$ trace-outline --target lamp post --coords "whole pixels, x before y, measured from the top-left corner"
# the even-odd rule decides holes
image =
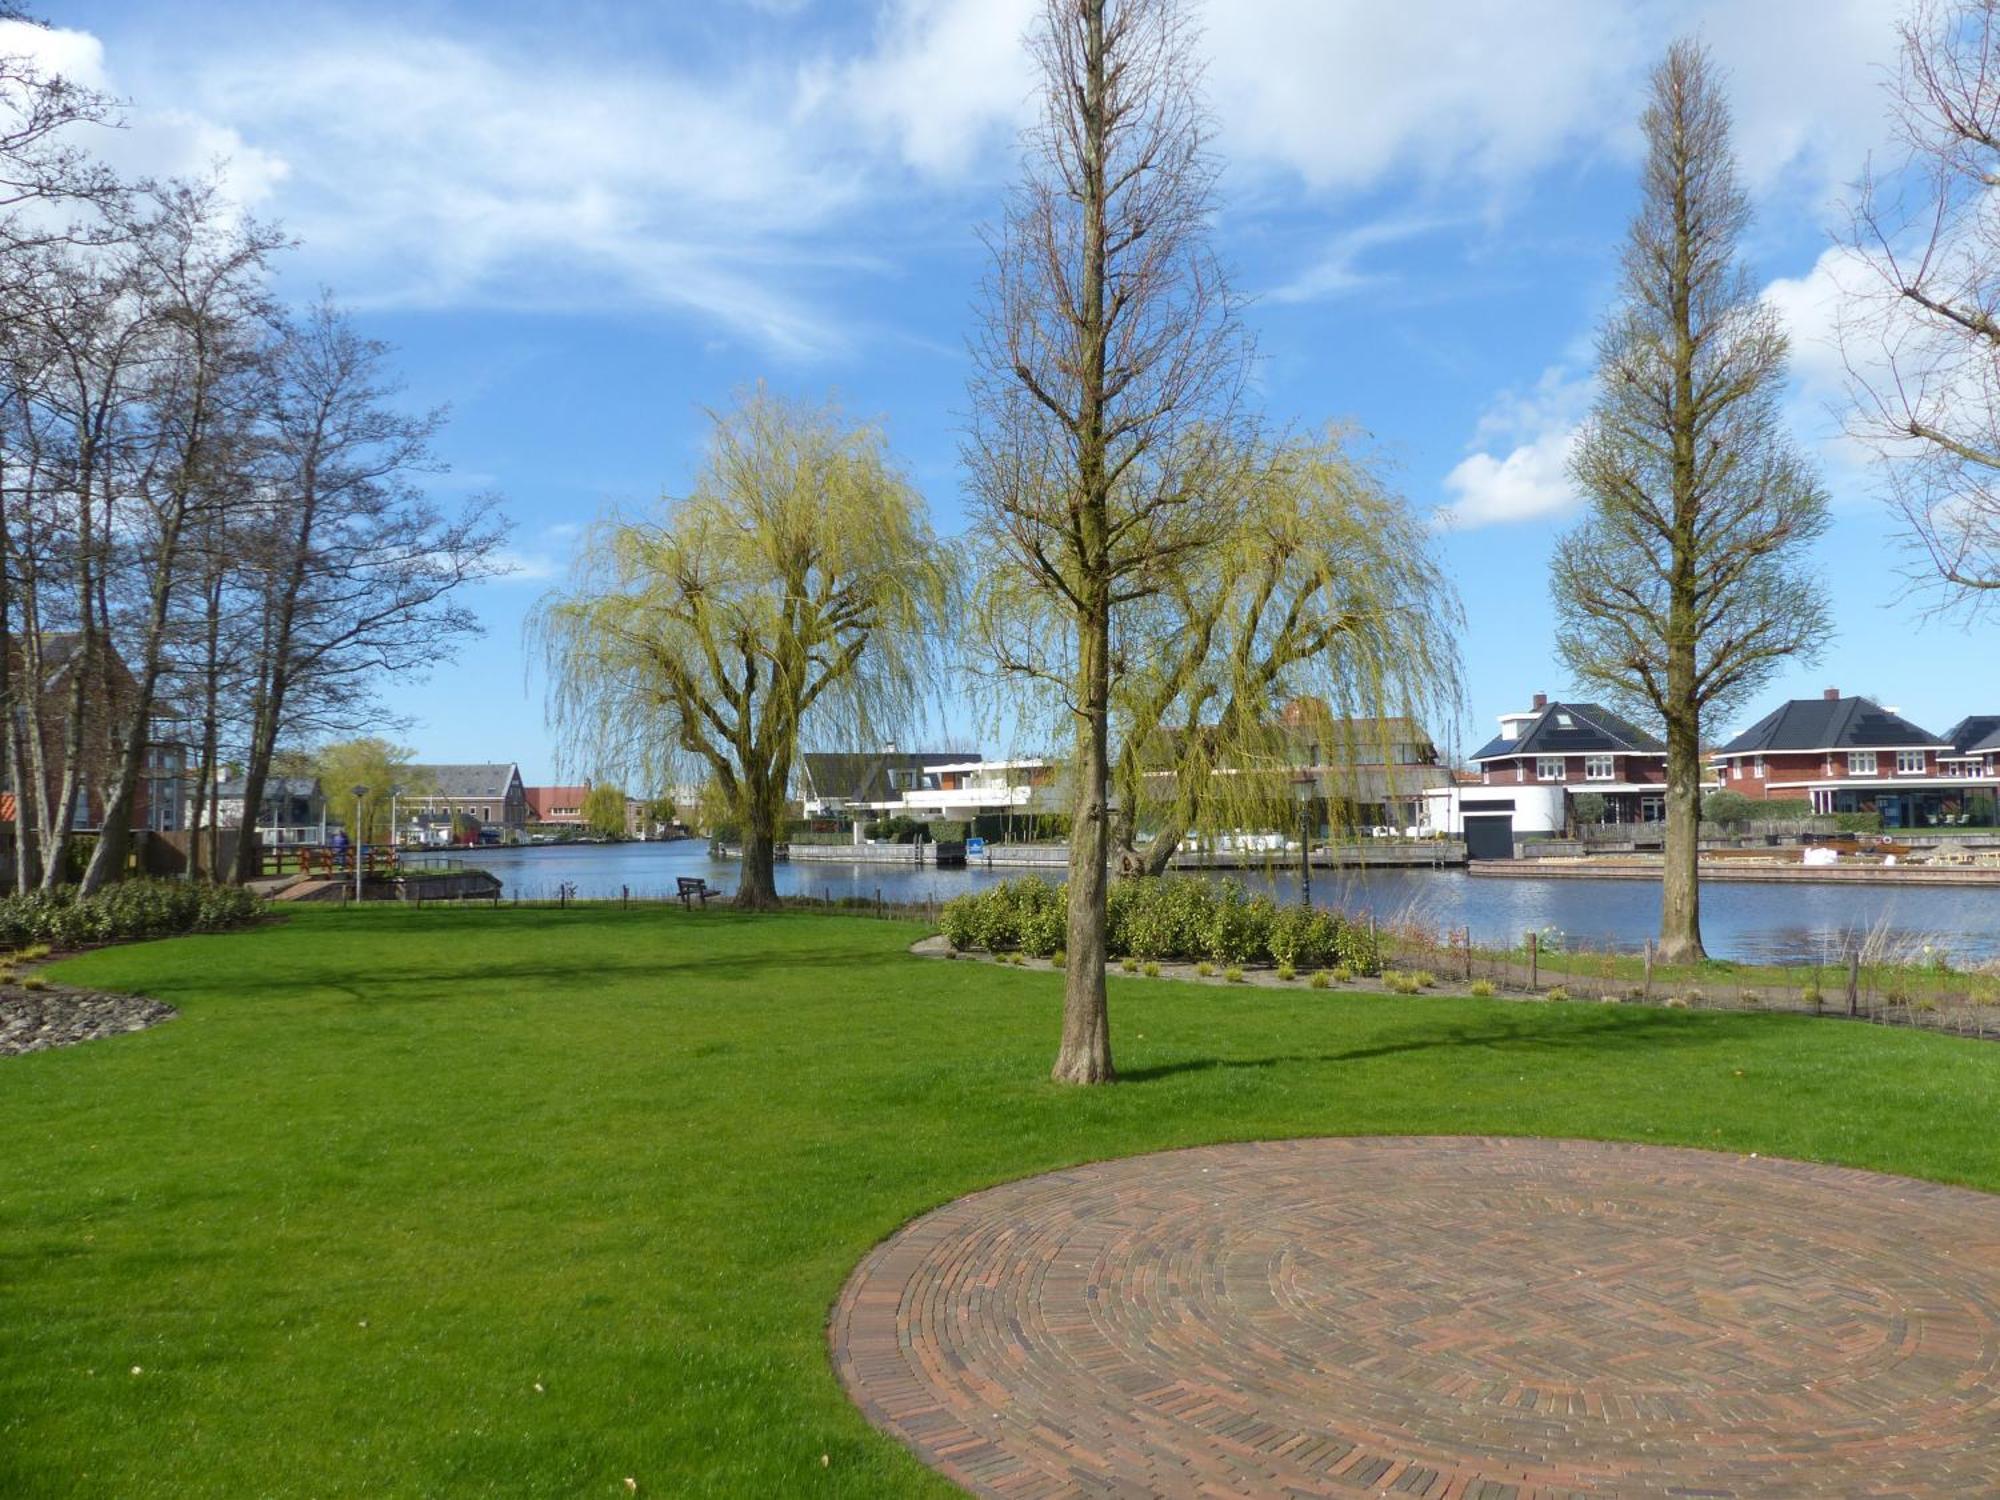
[[[1312,904],[1310,867],[1311,809],[1317,781],[1310,771],[1303,771],[1293,778],[1300,811],[1300,870],[1302,906],[1310,910]]]
[[[362,821],[363,800],[368,792],[367,786],[357,784],[351,788],[355,803],[354,837],[351,843],[351,856],[354,861],[354,897],[357,902],[363,900],[363,855],[365,847],[365,834]]]
[[[391,796],[391,821],[389,827],[389,844],[391,849],[400,852],[401,839],[398,818],[397,801],[400,791],[400,785],[392,784],[389,788]]]

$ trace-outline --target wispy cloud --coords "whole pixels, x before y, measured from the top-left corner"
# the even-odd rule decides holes
[[[1324,300],[1346,295],[1395,279],[1393,269],[1363,267],[1363,261],[1374,252],[1444,230],[1459,221],[1435,217],[1383,219],[1336,234],[1312,265],[1270,294],[1271,300],[1282,304]]]

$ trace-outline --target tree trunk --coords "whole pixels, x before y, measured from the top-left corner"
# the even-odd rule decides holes
[[[1148,877],[1160,876],[1166,873],[1185,836],[1186,824],[1177,808],[1165,816],[1160,827],[1139,859],[1139,874]]]
[[[733,904],[739,910],[772,911],[781,909],[782,905],[775,888],[775,848],[777,840],[779,805],[762,787],[752,789],[749,796],[737,895]]]
[[[1110,1042],[1106,985],[1106,911],[1108,887],[1109,825],[1106,803],[1109,762],[1108,591],[1102,591],[1080,618],[1081,676],[1086,688],[1078,736],[1078,787],[1070,835],[1064,1012],[1060,1048],[1051,1075],[1056,1082],[1093,1085],[1115,1078]]]
[[[1668,763],[1667,767],[1666,818],[1660,958],[1669,963],[1695,963],[1705,958],[1700,934],[1698,868],[1698,847],[1701,761],[1698,728],[1693,712],[1672,715],[1667,726]]]

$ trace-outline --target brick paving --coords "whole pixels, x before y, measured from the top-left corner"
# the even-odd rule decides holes
[[[870,1253],[844,1288],[828,1329],[837,1372],[866,1415],[964,1488],[998,1497],[1384,1494],[1406,1500],[1547,1500],[1583,1496],[1963,1496],[2000,1494],[2000,1197],[1846,1169],[1677,1149],[1574,1141],[1352,1138],[1211,1147],[1094,1164],[971,1194],[913,1222]]]

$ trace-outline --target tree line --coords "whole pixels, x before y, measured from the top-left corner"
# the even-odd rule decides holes
[[[283,746],[380,721],[376,690],[387,674],[429,670],[477,626],[457,591],[498,570],[505,526],[492,496],[446,510],[425,494],[442,413],[406,411],[388,348],[360,334],[330,296],[288,308],[273,287],[288,242],[280,229],[245,216],[212,180],[120,180],[90,148],[98,133],[119,126],[116,102],[15,57],[0,58],[0,703],[6,710],[0,769],[15,797],[14,877],[20,890],[79,878],[90,891],[123,873],[142,789],[162,745],[182,746],[190,767],[187,821],[190,873],[218,879],[257,874],[255,839],[240,839],[232,868],[216,868],[216,782],[224,767],[240,768],[247,828]],[[99,828],[78,873],[79,820]]]
[[[1113,868],[1157,872],[1191,830],[1280,817],[1294,756],[1275,712],[1282,702],[1318,705],[1325,728],[1456,711],[1458,605],[1427,528],[1350,433],[1278,429],[1254,406],[1244,309],[1210,243],[1218,172],[1190,8],[1180,0],[1045,0],[1028,44],[1040,76],[1040,117],[1023,138],[1021,175],[988,233],[963,452],[973,525],[966,538],[943,540],[875,427],[757,390],[714,417],[709,453],[693,491],[648,514],[606,517],[538,616],[556,719],[580,757],[706,783],[746,839],[739,905],[776,905],[771,855],[801,745],[870,742],[920,709],[947,666],[984,684],[1006,719],[1061,745],[1073,781],[1063,1030],[1053,1076],[1082,1084],[1114,1077],[1105,986],[1105,906]],[[1703,736],[1788,662],[1812,657],[1831,629],[1811,550],[1829,523],[1825,486],[1781,419],[1789,341],[1738,253],[1751,211],[1737,180],[1726,81],[1699,43],[1676,42],[1651,75],[1640,121],[1647,147],[1617,295],[1599,330],[1597,400],[1573,452],[1569,477],[1586,510],[1551,559],[1560,652],[1576,679],[1664,734],[1668,765],[1663,951],[1677,960],[1701,955],[1696,857]],[[2000,597],[2000,384],[2000,223],[1990,197],[2000,142],[2000,94],[1991,73],[1997,0],[1925,1],[1905,22],[1895,98],[1910,161],[1860,192],[1848,249],[1878,284],[1845,324],[1860,436],[1876,445],[1923,573],[1959,600]]]

